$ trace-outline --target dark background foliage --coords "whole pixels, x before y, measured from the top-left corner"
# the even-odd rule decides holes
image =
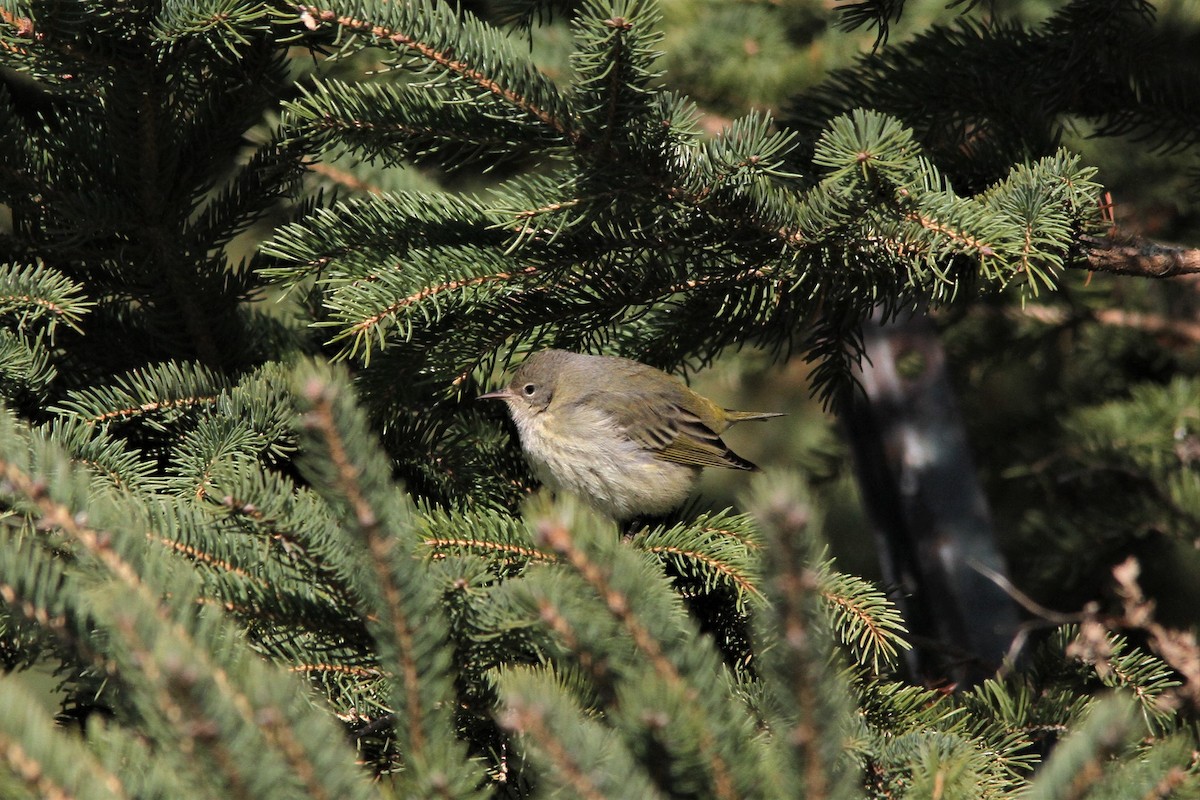
[[[98,2],[5,4],[0,14],[0,624],[0,796],[519,797],[1060,797],[1194,796],[1194,729],[1200,658],[1194,641],[1200,484],[1196,223],[1197,15],[1187,3],[862,3],[831,9],[817,2],[398,3]],[[548,346],[623,354],[680,374],[728,406],[789,411],[783,420],[729,436],[767,475],[710,475],[684,510],[626,531],[537,492],[502,409],[473,402],[527,352]],[[947,377],[945,406],[873,396],[870,368],[911,387]],[[914,322],[922,347],[872,350],[904,329],[877,320]],[[970,531],[946,522],[969,490]],[[939,490],[916,462],[963,479]],[[970,630],[989,630],[1002,648],[978,652]]]

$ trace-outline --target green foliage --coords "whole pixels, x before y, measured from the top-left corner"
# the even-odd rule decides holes
[[[49,356],[59,324],[78,331],[83,317],[93,305],[85,299],[83,287],[60,273],[39,263],[26,266],[10,264],[0,265],[0,320],[5,321],[0,333],[0,392],[7,403],[35,406],[57,375]]]
[[[1181,676],[1132,638],[1064,629],[993,680],[955,694],[909,685],[901,673],[910,638],[887,590],[838,570],[823,541],[832,534],[806,478],[778,473],[756,481],[742,511],[686,513],[620,531],[572,499],[540,495],[500,410],[470,400],[524,354],[548,344],[623,354],[685,374],[747,344],[811,359],[815,393],[835,407],[852,387],[863,320],[924,305],[953,311],[972,294],[1003,291],[1023,302],[1061,292],[1064,271],[1080,265],[1080,239],[1101,225],[1095,171],[1077,153],[1008,141],[973,177],[907,113],[814,103],[820,124],[783,127],[767,112],[747,112],[710,136],[705,108],[674,91],[660,50],[671,42],[657,5],[642,0],[500,3],[495,12],[526,27],[514,32],[436,0],[272,4],[229,0],[97,3],[6,3],[0,13],[0,348],[0,796],[10,797],[522,797],[805,798],[1062,796],[1064,785],[1108,797],[1121,785],[1189,797],[1198,790],[1191,709],[1177,705]],[[1127,514],[1097,531],[1115,540],[1137,521],[1182,536],[1200,515],[1194,379],[1182,378],[1064,416],[1061,454],[1104,506],[1125,504]],[[362,164],[424,171],[376,192]],[[757,34],[772,12],[759,6],[725,35]],[[774,48],[802,37],[807,17],[793,8]],[[1138,129],[1144,117],[1096,113],[1113,131]],[[1136,491],[1115,492],[1110,476],[1136,475]],[[1073,5],[1046,24],[1055,31],[1079,14]],[[566,12],[570,25],[534,26]]]
[[[106,687],[92,698],[116,724],[138,731],[156,751],[155,759],[172,768],[173,776],[154,774],[164,784],[146,786],[148,796],[168,796],[184,784],[203,797],[246,791],[262,797],[315,796],[366,797],[369,787],[352,764],[350,750],[329,746],[337,734],[332,718],[314,704],[299,678],[255,655],[240,631],[216,607],[203,603],[202,578],[155,544],[152,522],[134,496],[116,492],[93,492],[85,469],[69,463],[62,450],[37,438],[6,414],[1,420],[3,501],[33,525],[23,535],[14,531],[4,539],[6,615],[40,623],[58,642],[64,659],[82,672],[77,679]],[[28,781],[27,789],[40,792],[51,786],[75,787],[88,779],[87,764],[104,759],[113,740],[101,734],[85,741],[64,730],[53,730],[49,712],[25,704],[22,720],[30,732],[9,732],[21,741],[37,742],[38,751],[9,750],[9,765]],[[144,769],[144,757],[103,775],[91,789],[122,797],[123,771],[135,776]],[[66,757],[46,739],[66,740],[61,747],[89,753],[81,762]],[[21,769],[22,756],[33,759],[33,769]],[[253,753],[253,765],[238,753]]]
[[[1156,7],[1142,0],[1080,0],[1059,4],[1013,4],[989,17],[957,14],[950,20],[928,25],[902,44],[881,48],[834,72],[818,85],[793,97],[783,117],[788,127],[810,140],[831,118],[861,106],[863,97],[871,98],[870,107],[896,117],[915,129],[918,138],[957,183],[978,190],[1001,177],[1014,163],[1054,153],[1065,135],[1086,119],[1101,136],[1135,137],[1142,146],[1180,149],[1195,146],[1196,87],[1183,75],[1194,76],[1198,68],[1193,20],[1184,18],[1179,25],[1156,25]],[[888,25],[904,4],[901,0],[856,0],[844,6],[844,19],[855,24],[870,19],[886,37]],[[1164,14],[1174,12],[1171,3],[1164,3]],[[1023,25],[1022,16],[1037,22]]]
[[[949,300],[961,282],[981,278],[1000,287],[1018,278],[1035,292],[1052,284],[1077,234],[1094,226],[1097,214],[1091,173],[1065,154],[1019,169],[975,200],[953,194],[908,132],[892,119],[865,113],[831,122],[811,165],[795,169],[795,138],[772,130],[769,119],[754,114],[734,122],[720,137],[700,141],[694,129],[694,109],[654,84],[655,12],[634,3],[613,9],[584,8],[576,17],[572,92],[557,91],[528,76],[524,58],[516,55],[486,84],[475,67],[498,45],[474,24],[437,28],[438,8],[384,13],[366,42],[438,74],[437,80],[395,86],[326,87],[293,106],[287,133],[295,143],[312,135],[312,126],[371,109],[349,138],[326,133],[316,140],[391,159],[418,155],[393,148],[398,129],[423,117],[402,102],[417,95],[455,115],[402,140],[425,154],[456,148],[487,156],[471,138],[502,119],[546,137],[539,149],[558,156],[535,177],[500,181],[487,195],[451,206],[438,194],[374,200],[338,209],[336,222],[322,211],[276,235],[266,248],[281,264],[261,273],[293,285],[317,270],[337,354],[367,362],[378,350],[421,363],[428,384],[462,386],[464,377],[482,378],[497,348],[507,357],[552,333],[559,344],[596,343],[669,367],[691,358],[705,363],[726,347],[744,341],[789,348],[795,325],[819,307],[838,325],[808,347],[824,363],[815,376],[831,401],[846,387],[855,327],[879,301],[896,312],[919,293]],[[345,37],[340,52],[347,53],[367,27],[356,14],[310,11],[313,26]],[[681,338],[681,331],[719,311],[726,325],[713,339]],[[455,92],[479,99],[469,109],[442,96]],[[514,155],[523,147],[502,136],[490,140]],[[428,36],[428,43],[413,47],[409,30]],[[427,212],[446,217],[432,232]]]
[[[905,630],[902,619],[886,596],[870,583],[856,576],[837,572],[830,561],[823,561],[816,565],[817,590],[827,606],[825,613],[832,625],[834,634],[839,642],[851,650],[855,662],[869,667],[877,675],[885,669],[896,669],[899,651],[910,647],[903,637]]]

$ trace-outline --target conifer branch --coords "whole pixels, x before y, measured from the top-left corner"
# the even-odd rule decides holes
[[[39,38],[32,19],[20,16],[5,8],[0,8],[0,21],[14,29],[15,35],[19,38],[25,38],[34,39]],[[28,56],[28,51],[18,51],[22,56]]]
[[[367,501],[359,482],[358,469],[351,461],[340,433],[334,423],[332,401],[325,395],[325,388],[314,379],[307,388],[306,399],[314,406],[305,424],[319,432],[327,444],[338,481],[337,489],[345,496],[358,524],[363,531],[372,555],[379,557],[380,566],[390,557],[390,549],[383,537],[376,514]]]
[[[162,111],[157,72],[159,65],[147,62],[138,65],[132,71],[139,88],[139,106],[137,120],[137,134],[141,157],[138,161],[141,209],[146,218],[146,237],[150,244],[151,257],[159,266],[171,262],[176,232],[164,229],[161,217],[170,206],[161,193],[169,184],[162,175],[160,147],[164,138],[164,126],[160,118]],[[162,272],[173,302],[179,308],[184,326],[202,363],[213,366],[220,363],[220,353],[212,334],[210,321],[200,308],[195,288],[185,270],[167,267]]]
[[[825,576],[818,575],[817,594],[839,612],[834,614],[836,620],[842,614],[854,620],[854,625],[839,625],[844,643],[857,647],[859,651],[870,656],[872,671],[879,673],[880,661],[893,662],[896,655],[896,644],[907,645],[897,634],[904,630],[894,608],[880,605],[880,597],[837,591],[836,577],[828,572]]]
[[[327,673],[352,676],[357,678],[374,679],[385,677],[385,673],[377,668],[331,663],[322,663],[320,664],[294,664],[287,667],[288,672],[303,673]]]
[[[110,533],[95,530],[81,523],[75,515],[64,505],[54,502],[45,483],[35,479],[14,462],[0,457],[0,474],[13,490],[35,505],[44,526],[63,531],[69,538],[79,543],[93,557],[136,593],[140,593],[144,587],[135,570],[112,548],[113,538]]]
[[[211,659],[210,653],[181,624],[166,619],[162,610],[158,611],[161,621],[170,632],[186,645],[188,654],[212,681],[220,695],[228,700],[248,729],[258,729],[269,743],[277,747],[292,771],[300,780],[309,796],[317,800],[332,800],[303,745],[297,740],[288,714],[269,700],[252,701],[224,668]],[[171,713],[172,708],[180,708],[173,693],[168,693],[168,686],[176,686],[179,695],[190,699],[197,688],[197,676],[191,672],[190,664],[182,662],[167,662],[167,668],[179,674],[150,675],[159,695],[159,707],[165,710],[167,718],[173,721],[179,733],[189,739],[208,738],[206,726],[195,722],[197,716],[211,718],[211,711],[199,704],[193,704],[193,714],[181,710]],[[122,629],[127,644],[135,648],[141,639],[133,616],[122,616],[117,623]],[[162,659],[144,642],[138,664],[149,673],[157,671]],[[227,739],[218,737],[206,740],[206,746],[219,748]],[[228,758],[230,770],[240,759]],[[219,729],[221,724],[214,719],[212,724]]]
[[[791,512],[780,517],[780,536],[775,544],[789,554],[784,563],[778,566],[775,581],[784,603],[780,621],[782,626],[783,640],[798,662],[803,663],[811,657],[809,651],[812,634],[805,607],[817,587],[817,576],[812,570],[795,568],[801,561],[792,548],[808,520]],[[797,720],[786,737],[790,746],[800,751],[807,795],[815,800],[824,800],[828,795],[828,784],[818,745],[820,731],[816,721],[819,709],[816,693],[817,688],[807,669],[795,669],[790,691],[797,704]]]
[[[254,701],[243,692],[225,668],[211,660],[208,650],[204,648],[178,623],[168,623],[172,632],[188,645],[188,649],[197,664],[203,667],[221,695],[229,700],[246,727],[259,730],[269,743],[278,748],[288,766],[300,780],[309,796],[317,800],[334,800],[326,790],[322,776],[318,775],[304,745],[296,737],[296,733],[291,724],[291,716],[270,700]],[[164,686],[174,683],[192,689],[197,678],[189,673],[187,665],[179,664],[180,674],[171,678]],[[136,641],[136,630],[131,619],[128,623],[127,635],[131,641]],[[183,733],[188,736],[190,730],[202,732],[202,725],[183,726]],[[147,651],[143,662],[154,662],[156,658],[153,652]],[[195,706],[196,713],[204,715],[210,714],[203,706]],[[189,690],[184,696],[192,696]]]
[[[45,48],[52,51],[68,63],[85,64],[99,71],[111,66],[111,61],[84,47],[77,46],[77,42],[72,39],[53,35],[39,29],[34,20],[17,15],[6,9],[0,9],[0,21],[13,28],[17,38],[27,39],[37,48]],[[19,48],[4,42],[3,49],[25,58],[32,57],[36,51]],[[65,83],[77,81],[84,76],[76,74],[55,75],[55,78]]]
[[[757,282],[769,282],[772,276],[762,268],[751,268],[730,274],[713,275],[704,278],[688,279],[675,283],[647,286],[644,291],[624,294],[619,303],[612,304],[617,308],[652,304],[672,296],[696,290],[709,290],[729,286],[747,287]],[[556,283],[545,282],[516,297],[517,302],[534,298],[563,294],[585,287],[585,283],[575,277]],[[529,331],[530,326],[517,329],[508,329],[497,327],[497,331],[483,346],[476,348],[479,353],[491,353],[506,340]],[[555,310],[552,316],[548,315],[538,320],[538,327],[552,323],[558,323],[579,315],[578,307],[571,304],[561,304]],[[456,387],[465,383],[484,359],[482,354],[472,360],[449,381],[450,385]],[[531,266],[525,273],[537,273],[539,269]],[[513,275],[507,273],[504,277],[511,279]]]
[[[731,526],[716,526],[708,524],[703,519],[697,521],[698,532],[715,534],[721,537],[728,537],[734,539],[749,550],[761,550],[764,546],[762,542],[757,540],[752,531],[740,530]]]
[[[445,553],[437,553],[438,550],[449,550],[459,552],[465,550],[493,554],[497,553],[507,555],[524,560],[551,562],[556,560],[555,556],[540,550],[511,543],[472,538],[425,537],[422,541],[435,552],[435,557],[444,557]]]
[[[1177,792],[1194,777],[1183,767],[1176,766],[1169,769],[1162,779],[1160,780],[1142,796],[1139,800],[1161,800],[1175,796]]]
[[[658,676],[669,686],[680,692],[685,697],[695,700],[695,690],[685,681],[653,635],[645,628],[637,617],[627,597],[611,585],[603,569],[594,563],[583,550],[576,546],[568,528],[559,521],[542,521],[537,528],[538,537],[551,549],[561,554],[596,593],[611,614],[630,635],[636,647],[646,655]],[[715,748],[715,743],[710,732],[705,729],[700,732],[700,744],[709,761],[716,796],[730,800],[736,797],[729,766]]]
[[[452,52],[440,50],[426,42],[419,41],[404,31],[392,30],[382,25],[348,15],[339,15],[336,11],[314,5],[298,4],[296,8],[304,19],[316,22],[331,23],[354,34],[365,34],[375,39],[390,42],[395,45],[410,49],[447,71],[481,88],[534,118],[575,144],[582,142],[582,134],[570,126],[567,121],[557,117],[548,110],[540,107],[528,98],[509,88],[495,78],[459,59]]]
[[[644,547],[645,551],[658,555],[663,555],[681,558],[685,560],[698,563],[735,585],[744,594],[755,597],[762,597],[761,590],[745,575],[727,562],[697,549],[663,545],[650,545]]]
[[[383,321],[392,317],[404,309],[408,307],[446,292],[497,282],[501,282],[518,277],[534,274],[538,271],[536,267],[529,267],[518,272],[503,272],[487,275],[448,281],[439,284],[428,286],[396,301],[353,325],[342,335],[360,339],[370,335],[371,330]]]
[[[49,766],[43,764],[26,752],[20,740],[0,733],[0,753],[16,775],[29,787],[35,791],[34,796],[48,800],[74,800],[76,794],[51,778]],[[110,775],[107,787],[115,797],[128,797],[124,792],[118,792],[120,787]]]
[[[50,299],[24,294],[0,294],[0,307],[7,305],[28,305],[37,306],[49,312],[56,317],[64,317],[70,312]]]
[[[117,420],[125,420],[154,414],[160,411],[193,408],[216,404],[219,398],[215,395],[204,397],[179,398],[143,403],[139,405],[115,409],[92,417],[88,417],[81,420],[88,425],[98,425]]]
[[[568,619],[550,602],[544,599],[539,599],[537,607],[539,620],[549,628],[562,642],[564,648],[573,655],[580,667],[599,685],[606,685],[611,679],[604,658],[595,654],[584,637],[578,635]]]
[[[944,236],[952,241],[977,251],[984,256],[995,255],[995,249],[991,246],[968,233],[958,229],[929,215],[914,211],[905,214],[905,218],[934,233]]]
[[[627,66],[624,62],[625,48],[624,34],[630,31],[634,25],[622,17],[613,17],[601,23],[613,31],[608,49],[610,54],[606,66],[608,71],[607,104],[605,112],[604,138],[598,143],[600,154],[609,154],[613,143],[612,138],[618,130],[617,125],[619,109],[620,90]]]
[[[841,795],[847,775],[836,767],[844,748],[839,742],[851,713],[841,695],[849,689],[838,670],[831,637],[822,630],[839,628],[835,615],[828,615],[821,599],[823,563],[819,554],[820,520],[806,500],[806,486],[793,476],[762,476],[754,484],[750,506],[766,537],[770,573],[767,585],[769,605],[776,610],[771,625],[777,645],[764,659],[762,670],[774,676],[775,691],[788,710],[784,717],[775,721],[779,746],[794,768],[804,796],[824,800]]]
[[[578,206],[584,203],[590,203],[617,196],[618,192],[603,192],[583,197],[576,197],[531,209],[525,209],[512,212],[513,216],[518,219],[529,219],[546,214],[555,213]],[[525,223],[525,227],[514,229],[517,233],[524,233],[530,230],[528,226],[532,223]]]
[[[183,740],[182,747],[220,748],[238,729],[260,735],[284,759],[287,771],[304,782],[308,797],[330,797],[324,788],[328,776],[318,774],[305,744],[296,738],[296,714],[286,706],[294,700],[293,688],[285,683],[280,690],[251,697],[242,688],[269,681],[278,686],[278,676],[254,673],[263,668],[258,656],[243,650],[212,649],[217,637],[237,637],[232,631],[213,630],[211,617],[198,628],[190,606],[166,601],[164,597],[188,598],[192,587],[184,573],[176,575],[168,593],[147,583],[131,563],[120,555],[120,543],[130,543],[123,531],[112,532],[87,526],[83,513],[75,513],[51,497],[48,488],[29,476],[13,461],[0,460],[0,484],[35,505],[40,525],[64,533],[120,584],[105,591],[96,614],[119,635],[112,637],[131,651],[117,663],[137,664],[137,677],[127,672],[120,676],[131,687],[150,693],[154,707]],[[246,761],[232,754],[226,761],[230,769]],[[168,651],[156,644],[164,640],[174,643]],[[225,714],[226,708],[234,713],[232,724]],[[219,662],[222,652],[233,662]],[[227,735],[212,737],[215,730]]]
[[[591,800],[608,800],[608,795],[602,793],[578,764],[572,754],[566,750],[560,739],[549,727],[540,709],[534,703],[526,703],[519,699],[510,699],[501,718],[502,725],[508,730],[530,736],[542,749],[572,792],[571,796]]]
[[[542,521],[537,528],[538,537],[548,547],[563,556],[595,591],[610,613],[618,620],[631,636],[635,645],[648,657],[655,671],[665,682],[674,687],[683,686],[682,678],[665,654],[657,641],[635,616],[626,597],[610,585],[604,571],[590,560],[586,553],[576,546],[567,527],[559,522]]]
[[[30,599],[19,594],[13,585],[7,582],[0,582],[0,598],[8,608],[16,611],[26,618],[35,622],[42,628],[48,630],[63,642],[78,646],[83,645],[70,631],[66,616],[60,613],[52,614],[45,604],[33,603]]]
[[[182,624],[170,618],[167,608],[158,602],[156,595],[140,578],[132,566],[117,553],[112,535],[82,525],[66,506],[54,502],[43,485],[34,480],[11,461],[0,458],[0,474],[6,483],[38,507],[43,524],[61,531],[84,547],[86,551],[131,590],[130,594],[156,617],[159,624],[185,645],[194,663],[200,666],[237,711],[245,725],[258,730],[280,749],[298,776],[303,778],[313,798],[328,797],[311,769],[311,765],[302,748],[294,739],[288,724],[288,715],[260,704],[257,708],[239,689],[223,668],[211,661],[209,653]],[[174,720],[180,734],[189,737],[188,728],[181,723],[190,718],[167,687],[175,680],[158,671],[161,659],[141,638],[136,622],[136,614],[120,615],[116,621],[127,646],[134,648],[139,663],[154,689],[157,707],[164,711],[167,719]],[[195,676],[178,676],[182,686],[195,683]],[[272,711],[269,719],[263,712]]]
[[[313,378],[306,388],[306,398],[312,406],[305,423],[320,434],[327,447],[337,483],[336,488],[349,504],[371,557],[371,563],[382,591],[392,629],[390,633],[397,647],[405,701],[405,718],[413,759],[422,759],[425,749],[424,712],[420,695],[421,676],[414,658],[414,640],[412,624],[405,613],[400,591],[388,566],[394,556],[394,543],[381,528],[379,518],[369,503],[359,480],[359,470],[351,460],[343,438],[335,422],[332,399],[328,395],[328,388]]]
[[[283,521],[266,515],[251,503],[227,495],[220,501],[222,506],[229,509],[233,516],[243,517],[261,530],[264,537],[277,543],[288,554],[306,559],[324,586],[344,603],[350,603],[356,592],[348,583],[344,575],[335,571],[327,561],[337,558],[328,553],[312,552],[307,541],[294,530],[289,530]],[[366,614],[365,619],[370,622],[377,621],[374,614]]]
[[[219,725],[207,711],[192,704],[190,709],[183,704],[188,690],[195,688],[196,675],[189,674],[182,661],[174,662],[165,668],[161,658],[157,657],[152,644],[146,641],[138,624],[139,620],[134,613],[118,616],[114,626],[122,635],[122,643],[130,652],[132,660],[140,666],[155,698],[153,706],[165,719],[169,720],[180,739],[180,751],[191,755],[200,750],[215,754],[223,776],[239,785],[242,779],[238,773],[237,761],[229,756],[228,742],[219,736],[209,741],[204,728],[220,729]],[[168,690],[173,683],[177,688],[183,688],[182,692]],[[239,786],[243,795],[249,794],[246,786]],[[199,747],[197,740],[203,741]]]
[[[37,320],[47,316],[46,328],[52,335],[58,323],[64,324],[76,331],[83,332],[79,322],[94,307],[94,303],[85,299],[83,286],[39,262],[28,266],[12,264],[0,265],[0,313],[16,314],[24,322]]]
[[[37,796],[53,800],[70,800],[71,795],[61,787],[51,782],[41,765],[27,755],[19,741],[14,740],[7,736],[0,735],[0,750],[4,755],[5,759],[20,778],[28,785],[37,790]]]
[[[147,533],[147,538],[169,550],[179,553],[195,561],[225,572],[236,575],[240,578],[263,587],[269,587],[269,583],[224,560],[190,545],[151,533]]]
[[[410,140],[429,138],[440,141],[474,146],[489,150],[495,150],[510,143],[507,137],[482,138],[448,126],[437,129],[427,126],[416,126],[397,123],[382,124],[369,122],[360,119],[344,120],[326,117],[307,126],[311,130],[323,133],[334,139],[345,139],[349,133],[364,134],[363,139],[370,139],[385,133],[391,138]],[[348,173],[335,170],[329,170],[334,173],[341,172],[342,176],[350,177]]]
[[[1097,703],[1080,726],[1070,733],[1054,752],[1024,796],[1030,800],[1081,800],[1105,775],[1104,765],[1109,758],[1127,746],[1133,720],[1131,704],[1127,698],[1113,695]]]
[[[40,537],[27,537],[23,541],[0,536],[0,598],[11,622],[20,617],[48,633],[69,652],[75,655],[75,659],[66,659],[85,665],[99,675],[112,675],[117,671],[110,656],[97,646],[91,636],[94,621],[88,611],[81,608],[80,587],[69,579],[63,560],[55,558]],[[6,659],[11,658],[10,644],[21,637],[20,626],[7,624],[0,648]],[[0,477],[0,491],[7,487]],[[0,681],[0,692],[5,691]]]

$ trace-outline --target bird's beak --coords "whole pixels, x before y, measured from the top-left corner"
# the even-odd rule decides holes
[[[490,400],[494,399],[507,400],[513,396],[508,388],[503,389],[479,395],[475,400]]]

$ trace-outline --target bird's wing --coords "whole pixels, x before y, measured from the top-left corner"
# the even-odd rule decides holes
[[[632,405],[618,415],[618,422],[632,440],[652,451],[657,459],[697,467],[720,467],[749,470],[757,469],[755,465],[732,452],[717,434],[697,416],[675,403],[658,401],[653,408],[643,405],[640,409]],[[645,420],[654,420],[647,425]]]

